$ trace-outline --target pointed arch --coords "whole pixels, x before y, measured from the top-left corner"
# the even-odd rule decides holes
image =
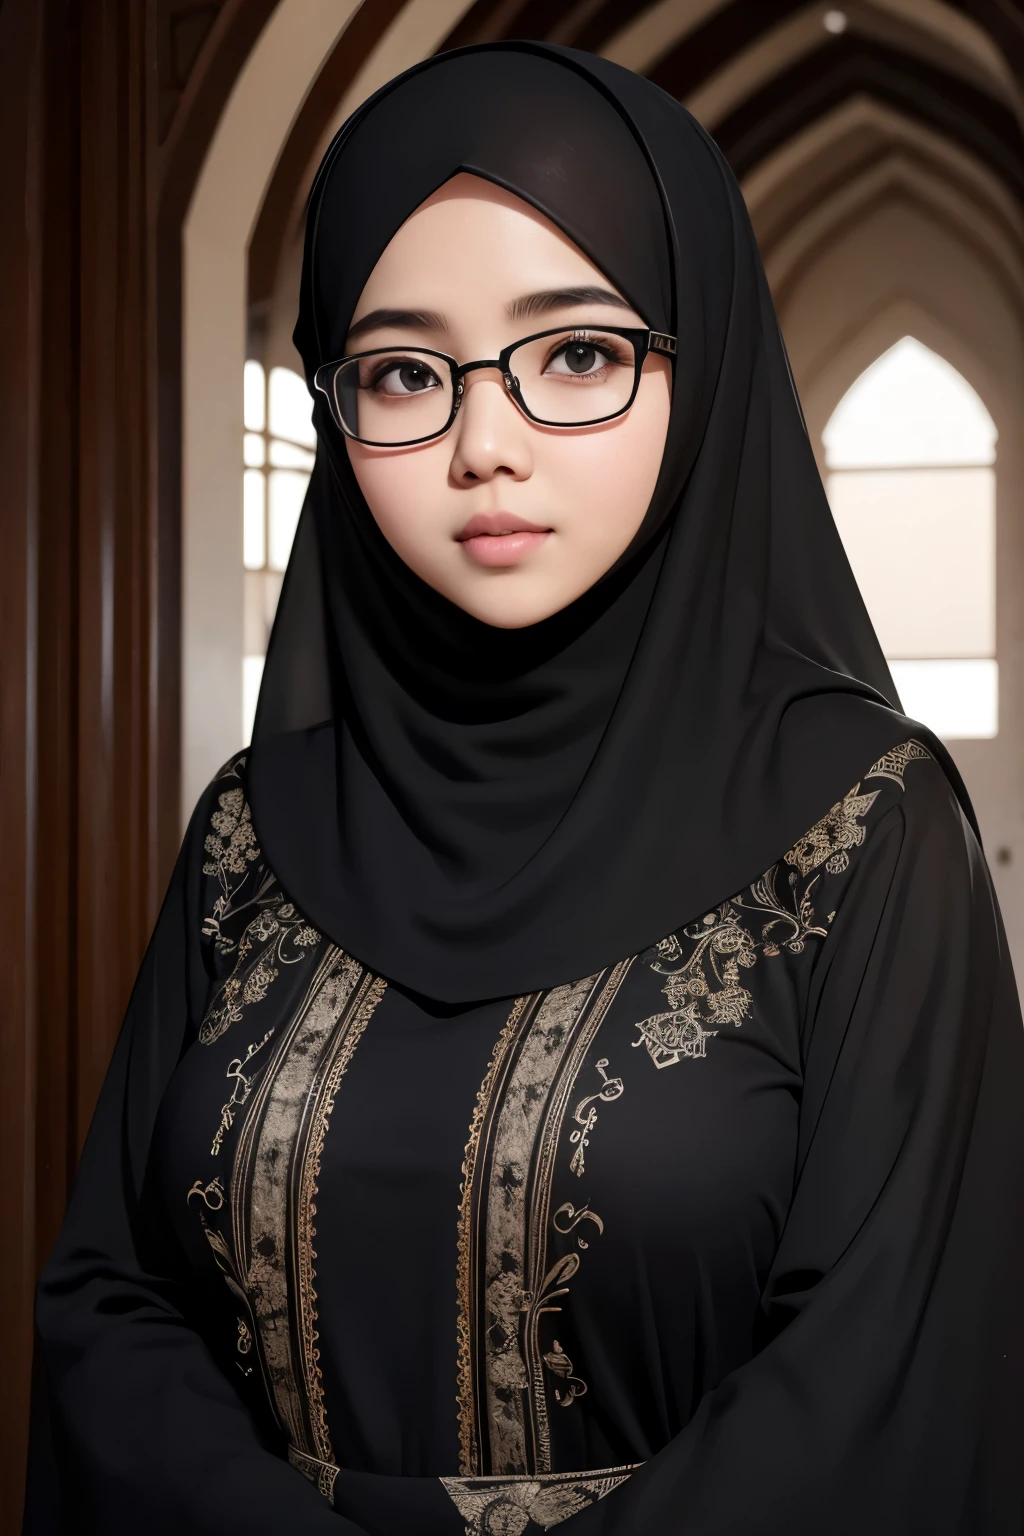
[[[992,738],[998,730],[998,671],[996,657],[996,522],[995,489],[996,424],[977,391],[942,355],[907,333],[870,362],[844,393],[824,427],[828,494],[835,520],[908,713],[948,738]]]

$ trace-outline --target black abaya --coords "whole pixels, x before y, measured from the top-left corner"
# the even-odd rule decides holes
[[[557,1523],[610,1536],[807,1536],[1017,1532],[1024,1512],[1021,1324],[1024,1041],[1008,958],[984,861],[942,770],[918,743],[888,753],[761,879],[645,952],[549,992],[473,1005],[434,1005],[375,975],[319,934],[286,897],[254,840],[242,759],[215,781],[197,814],[135,995],[39,1304],[71,1530],[122,1533],[366,1533],[370,1536],[518,1533]]]

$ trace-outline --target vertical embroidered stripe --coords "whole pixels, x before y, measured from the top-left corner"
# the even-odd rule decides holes
[[[463,1179],[458,1217],[457,1262],[457,1400],[459,1421],[460,1471],[465,1477],[479,1473],[479,1443],[472,1343],[476,1323],[472,1277],[472,1259],[477,1246],[472,1240],[475,1206],[476,1169],[481,1131],[493,1097],[495,1083],[502,1069],[528,1006],[535,1005],[540,994],[518,996],[499,1036],[476,1099],[462,1166]]]
[[[253,1310],[261,1359],[281,1426],[294,1449],[327,1463],[333,1460],[323,1400],[317,1345],[313,1215],[319,1162],[337,1087],[386,984],[332,945],[325,954],[298,1011],[283,1034],[251,1104],[239,1136],[231,1184],[232,1225],[237,1265]]]

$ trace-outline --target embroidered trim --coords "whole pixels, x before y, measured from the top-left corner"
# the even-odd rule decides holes
[[[319,1492],[333,1505],[334,1499],[334,1488],[339,1468],[333,1463],[329,1463],[299,1450],[292,1445],[288,1445],[287,1456],[289,1463],[299,1471],[318,1488]]]
[[[295,1451],[329,1463],[334,1460],[324,1410],[317,1341],[312,1212],[308,1208],[314,1192],[320,1154],[337,1087],[385,986],[353,959],[331,945],[320,962],[302,1004],[278,1039],[274,1055],[251,1099],[237,1142],[231,1179],[230,1202],[235,1263],[255,1318],[254,1337],[277,1418]]]
[[[317,1256],[313,1243],[321,1157],[338,1088],[366,1028],[386,989],[385,979],[375,975],[364,975],[359,986],[348,1026],[341,1038],[315,1103],[309,1111],[311,1127],[301,1163],[296,1227],[298,1268],[297,1307],[305,1365],[305,1375],[314,1438],[321,1457],[331,1461],[333,1455],[324,1402],[322,1373],[320,1363],[317,1300],[315,1285],[315,1261]]]
[[[496,1079],[527,1006],[536,1001],[540,994],[518,996],[499,1035],[476,1100],[463,1160],[458,1219],[457,1257],[457,1385],[456,1400],[458,1407],[461,1472],[470,1474],[479,1468],[479,1450],[476,1433],[472,1364],[473,1310],[470,1289],[470,1268],[475,1177],[480,1137],[485,1115],[492,1099]]]
[[[574,1099],[581,1112],[581,1133],[594,1095],[578,1099],[577,1079],[609,1007],[633,962],[632,958],[613,968],[548,992],[518,999],[499,1039],[477,1099],[467,1146],[459,1217],[457,1353],[461,1472],[474,1477],[489,1465],[510,1473],[551,1470],[548,1392],[560,1406],[567,1406],[586,1389],[558,1341],[541,1344],[540,1322],[555,1312],[581,1262],[579,1252],[566,1252],[552,1262],[548,1259],[549,1230],[565,1236],[584,1215],[602,1231],[601,1218],[566,1204],[550,1217],[551,1191],[562,1130]],[[622,1086],[606,1094],[605,1103],[619,1096]]]
[[[626,1481],[640,1463],[587,1472],[470,1478],[443,1477],[439,1478],[466,1524],[466,1536],[521,1536],[531,1521],[547,1530],[595,1503]]]

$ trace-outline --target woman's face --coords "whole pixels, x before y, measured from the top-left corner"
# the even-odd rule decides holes
[[[469,372],[455,423],[445,435],[411,448],[380,448],[346,440],[353,471],[378,526],[400,558],[430,586],[482,622],[509,629],[532,625],[564,608],[594,584],[628,547],[646,512],[658,476],[669,417],[672,369],[666,358],[651,354],[645,359],[637,396],[627,413],[595,427],[552,428],[536,424],[519,411],[496,368]],[[497,357],[503,347],[542,330],[647,326],[598,268],[552,223],[519,198],[473,175],[459,174],[421,205],[399,229],[376,264],[354,311],[345,353],[395,346],[434,349],[464,362]],[[568,414],[585,415],[576,402],[599,393],[597,374],[624,364],[589,351],[568,358],[564,348],[539,357],[545,390],[574,401]],[[382,396],[373,407],[394,413],[422,409],[405,392],[423,387],[423,376],[393,370],[388,376],[363,375]]]

